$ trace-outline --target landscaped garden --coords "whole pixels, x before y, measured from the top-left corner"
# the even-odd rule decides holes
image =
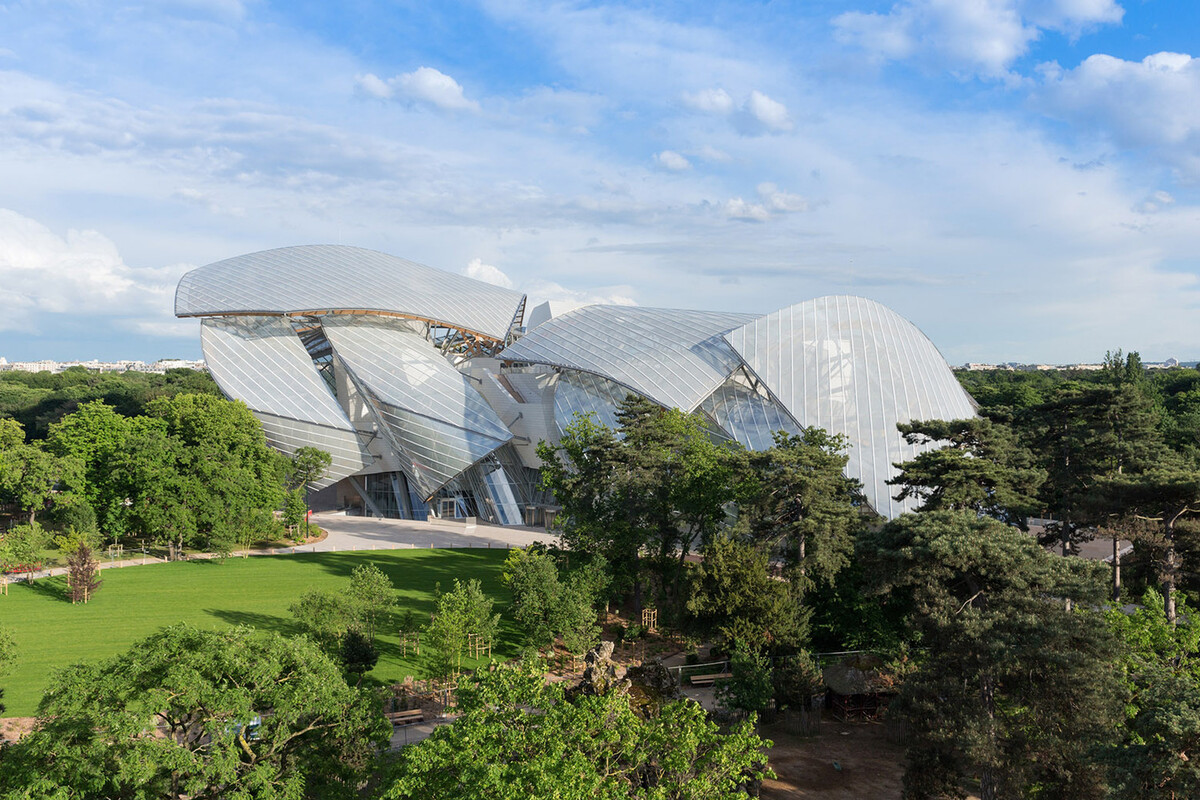
[[[436,585],[449,592],[456,580],[478,579],[485,593],[496,600],[496,611],[505,614],[509,594],[500,581],[505,551],[477,550],[409,550],[303,554],[172,563],[102,570],[103,588],[86,605],[67,602],[65,577],[42,578],[31,584],[10,584],[7,596],[0,595],[0,622],[14,634],[18,661],[15,671],[4,679],[7,716],[32,716],[51,672],[65,665],[115,655],[166,625],[182,621],[212,629],[242,624],[290,635],[302,632],[288,608],[309,589],[336,589],[345,585],[356,565],[371,564],[384,571],[398,591],[395,615],[378,631],[379,662],[366,678],[388,683],[403,681],[406,675],[422,677],[428,673],[428,654],[401,656],[397,621],[408,610],[427,622],[434,605]],[[504,615],[493,654],[507,659],[519,653],[519,633]],[[480,662],[467,659],[462,666],[472,668]]]

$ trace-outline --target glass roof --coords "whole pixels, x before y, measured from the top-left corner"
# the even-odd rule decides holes
[[[453,368],[431,343],[400,320],[378,317],[333,315],[320,318],[324,332],[336,355],[351,372],[382,401],[412,413],[494,438],[501,442],[511,440],[512,434],[466,377]]]
[[[186,272],[178,284],[174,306],[177,317],[241,314],[285,314],[341,310],[381,312],[420,318],[504,341],[524,298],[520,293],[375,251],[347,246],[315,245],[282,248],[243,255]]]
[[[330,453],[333,460],[327,475],[317,486],[323,486],[359,471],[373,461],[348,418],[327,387],[290,323],[281,317],[203,319],[201,333],[202,348],[210,373],[227,396],[245,403],[261,421],[268,443],[287,454],[302,446],[315,446]]]
[[[740,362],[720,335],[754,319],[750,314],[662,309],[592,304],[547,321],[508,347],[498,357],[502,360],[544,364],[600,375],[664,406],[690,412],[723,383]]]
[[[932,419],[952,420],[976,416],[974,404],[932,342],[914,325],[879,303],[859,297],[829,296],[797,304],[757,319],[724,337],[789,413],[802,425],[819,427],[847,436],[851,445],[846,474],[861,481],[872,508],[891,519],[914,506],[893,500],[894,489],[885,483],[898,472],[892,464],[912,459],[917,453],[935,446],[909,446],[898,431],[896,423]]]

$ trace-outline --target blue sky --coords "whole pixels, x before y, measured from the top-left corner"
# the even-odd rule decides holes
[[[250,251],[300,243],[354,243],[511,286],[540,299],[764,312],[824,294],[852,293],[882,301],[923,328],[952,364],[969,361],[1097,361],[1107,349],[1139,350],[1147,360],[1200,358],[1200,57],[1200,4],[1183,0],[902,0],[895,2],[576,3],[203,0],[0,2],[0,357],[23,359],[199,357],[198,326],[171,316],[174,284],[191,267]]]

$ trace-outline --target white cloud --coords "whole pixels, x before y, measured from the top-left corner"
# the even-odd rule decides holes
[[[667,170],[679,172],[690,169],[692,165],[685,157],[674,151],[670,150],[665,150],[655,154],[654,158],[655,162]]]
[[[899,60],[914,59],[954,71],[994,78],[1006,77],[1010,67],[1047,28],[1074,36],[1099,25],[1119,23],[1124,12],[1113,0],[902,0],[886,13],[845,12],[832,20],[837,38],[843,42],[856,45],[878,60]]]
[[[479,258],[473,258],[463,270],[462,274],[470,278],[488,283],[508,289],[514,288],[514,283],[508,275],[493,265],[485,263]]]
[[[577,307],[596,304],[635,306],[639,304],[632,298],[633,290],[628,286],[597,287],[583,290],[571,290],[551,281],[535,280],[526,285],[524,290],[528,297],[527,308],[531,309],[547,301],[558,302],[570,307]]]
[[[379,99],[392,99],[400,97],[446,110],[479,111],[479,103],[465,97],[463,87],[453,78],[433,68],[423,66],[412,72],[402,74],[386,80],[370,73],[356,77],[356,86],[363,93]]]
[[[782,191],[773,183],[761,183],[757,188],[758,195],[769,210],[780,213],[801,212],[809,210],[809,204],[804,198],[798,195]]]
[[[723,115],[731,113],[735,107],[734,100],[728,92],[721,88],[714,88],[697,91],[693,93],[684,91],[682,98],[684,104],[691,108],[702,112]]]
[[[785,105],[754,89],[743,106],[743,111],[751,121],[751,127],[770,132],[780,132],[792,129],[792,123]]]
[[[1194,177],[1200,176],[1200,60],[1181,53],[1161,52],[1146,57],[1141,61],[1128,61],[1104,54],[1092,55],[1073,70],[1064,70],[1056,64],[1043,65],[1044,84],[1034,102],[1043,113],[1071,122],[1084,130],[1097,128],[1107,132],[1123,147],[1148,148]]]
[[[1164,209],[1171,205],[1176,201],[1170,193],[1163,190],[1159,190],[1152,193],[1143,200],[1134,206],[1134,210],[1140,213],[1154,213]]]
[[[770,217],[770,213],[764,205],[745,201],[742,197],[735,197],[726,201],[723,206],[724,213],[730,219],[754,222],[766,222]]]
[[[731,156],[724,151],[710,145],[704,145],[690,153],[694,156],[705,161],[721,163],[726,163],[732,160]]]
[[[70,230],[62,237],[36,221],[7,209],[0,209],[0,306],[7,311],[0,316],[0,330],[42,330],[54,327],[57,316],[74,321],[81,317],[98,316],[124,319],[129,325],[145,320],[161,322],[169,320],[175,283],[186,269],[184,265],[162,269],[135,269],[125,264],[112,241],[95,230]]]
[[[758,185],[756,189],[758,197],[756,202],[746,200],[741,197],[735,197],[726,201],[721,207],[725,215],[731,219],[752,222],[765,222],[775,215],[809,211],[809,205],[806,199],[801,196],[780,190],[774,183],[765,182]]]
[[[368,73],[356,77],[356,87],[362,92],[369,96],[379,99],[388,99],[392,98],[394,91],[390,84],[372,73]]]

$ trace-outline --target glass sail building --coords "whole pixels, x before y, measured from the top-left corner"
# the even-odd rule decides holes
[[[851,446],[847,474],[862,481],[869,504],[887,518],[909,509],[894,500],[886,481],[895,474],[894,463],[910,459],[923,448],[906,444],[895,425],[916,419],[973,417],[975,407],[936,348],[916,327],[875,301],[842,295],[807,301],[765,315],[601,305],[584,306],[524,330],[525,297],[519,293],[370,250],[339,246],[301,246],[245,255],[192,270],[181,279],[176,296],[176,316],[202,318],[201,342],[210,371],[227,396],[244,402],[259,417],[270,444],[286,453],[307,444],[330,452],[333,462],[325,481],[339,504],[368,514],[409,518],[474,516],[501,524],[533,523],[552,500],[538,488],[536,443],[557,440],[566,424],[583,412],[614,426],[616,406],[629,392],[703,417],[713,435],[755,450],[770,447],[774,432],[815,425],[846,436]]]

